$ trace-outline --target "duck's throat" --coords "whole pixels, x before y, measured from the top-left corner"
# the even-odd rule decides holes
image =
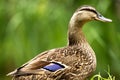
[[[86,43],[87,43],[86,39],[82,31],[82,25],[83,27],[82,23],[81,25],[76,24],[74,25],[69,25],[68,38],[69,44],[68,42],[69,46],[76,45],[80,45]]]
[[[68,38],[69,42],[70,47],[72,45],[80,45],[87,42],[84,35],[83,35],[82,31],[80,32],[69,32]]]

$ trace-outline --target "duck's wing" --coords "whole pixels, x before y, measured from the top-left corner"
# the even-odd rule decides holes
[[[7,75],[10,75],[15,76],[20,75],[35,74],[42,74],[46,71],[54,72],[55,71],[66,67],[58,62],[53,62],[52,60],[48,60],[48,56],[55,53],[55,52],[54,48],[53,50],[50,50],[42,53],[37,56],[28,62],[23,65],[19,68],[12,72]]]

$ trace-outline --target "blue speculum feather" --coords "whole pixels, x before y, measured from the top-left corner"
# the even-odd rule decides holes
[[[51,63],[43,67],[43,69],[45,69],[53,72],[60,69],[65,68],[64,66],[58,63],[52,62],[54,63]]]

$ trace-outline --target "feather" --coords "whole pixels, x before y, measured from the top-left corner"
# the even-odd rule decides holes
[[[51,63],[50,64],[43,67],[43,69],[45,69],[53,72],[60,69],[65,68],[64,66],[58,63],[53,62]]]

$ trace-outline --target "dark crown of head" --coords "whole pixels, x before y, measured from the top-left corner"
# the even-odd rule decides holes
[[[80,7],[76,10],[76,12],[81,11],[90,11],[95,13],[96,15],[97,13],[96,9],[91,6],[85,5]]]

